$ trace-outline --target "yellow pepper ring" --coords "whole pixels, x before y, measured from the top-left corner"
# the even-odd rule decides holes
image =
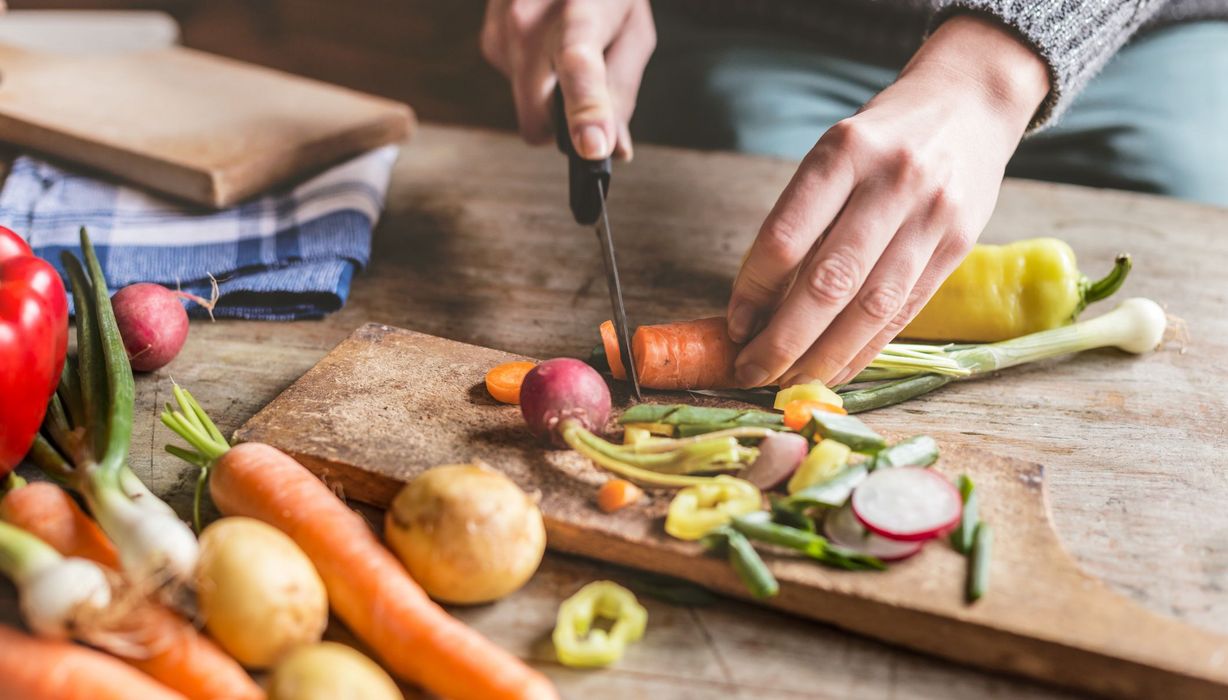
[[[570,667],[597,667],[609,665],[622,657],[627,644],[641,639],[646,628],[647,612],[631,591],[611,581],[596,581],[586,585],[560,605],[552,638],[559,662]],[[599,617],[614,621],[608,631],[593,627]]]
[[[666,516],[665,529],[668,534],[681,540],[698,540],[711,531],[730,522],[734,516],[743,515],[760,510],[762,506],[762,499],[759,489],[749,482],[725,475],[714,477],[711,482],[687,487],[680,490],[671,502]]]
[[[1118,255],[1113,270],[1103,279],[1093,282],[1079,272],[1074,252],[1067,243],[1055,238],[1036,238],[1003,245],[976,245],[923,309],[901,333],[902,337],[926,340],[994,342],[1066,325],[1074,321],[1087,304],[1106,298],[1119,289],[1132,266],[1129,255]]]

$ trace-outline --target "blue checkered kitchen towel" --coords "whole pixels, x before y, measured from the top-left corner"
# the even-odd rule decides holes
[[[59,267],[61,250],[78,251],[78,227],[87,226],[112,291],[134,282],[155,282],[209,298],[211,274],[218,280],[221,296],[214,314],[219,317],[273,320],[316,318],[342,307],[348,295],[351,277],[369,262],[372,230],[381,210],[398,147],[388,145],[330,169],[309,180],[220,211],[163,199],[147,192],[80,173],[25,155],[17,158],[0,194],[0,223],[27,238],[36,253]],[[191,305],[194,316],[204,311]]]

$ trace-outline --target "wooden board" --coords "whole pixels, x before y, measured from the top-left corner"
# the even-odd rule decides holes
[[[407,105],[193,50],[170,48],[102,56],[61,55],[0,45],[0,139],[109,173],[160,192],[208,206],[225,207],[276,185],[305,175],[360,152],[407,137],[414,119]]]
[[[1081,572],[1061,547],[1049,522],[1042,466],[966,446],[945,445],[938,468],[948,474],[969,473],[978,484],[983,516],[997,531],[989,596],[971,607],[962,602],[964,559],[943,545],[930,545],[923,554],[880,574],[834,571],[788,556],[768,558],[782,585],[780,594],[765,604],[912,648],[983,667],[1012,672],[1117,698],[1213,698],[1228,694],[1228,639],[1146,611]],[[289,452],[349,498],[385,506],[402,483],[429,466],[480,458],[498,467],[527,489],[540,491],[552,548],[685,578],[734,596],[744,596],[743,588],[724,561],[703,556],[697,545],[669,539],[660,528],[668,494],[654,493],[645,505],[612,515],[601,514],[592,504],[593,492],[607,476],[573,452],[541,450],[525,432],[517,408],[497,405],[486,394],[481,380],[488,367],[520,356],[377,324],[364,325],[238,431],[237,439],[263,441]]]

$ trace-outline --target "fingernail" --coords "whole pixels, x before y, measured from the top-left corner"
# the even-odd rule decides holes
[[[603,129],[595,125],[589,125],[582,128],[579,132],[580,155],[587,159],[594,160],[603,158],[608,155],[608,142]]]
[[[760,366],[750,363],[737,366],[735,373],[735,377],[741,387],[748,388],[753,388],[765,385],[769,378],[768,372]]]
[[[801,374],[793,377],[788,380],[787,385],[783,382],[781,387],[814,383],[816,380],[810,375]]]
[[[751,331],[751,327],[754,320],[754,310],[750,304],[743,302],[737,304],[732,311],[729,322],[729,329],[730,338],[735,342],[741,343],[746,341]]]

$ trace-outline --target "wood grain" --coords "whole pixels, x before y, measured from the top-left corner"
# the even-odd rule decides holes
[[[0,45],[0,139],[115,175],[155,190],[207,206],[225,207],[275,185],[304,176],[351,155],[407,137],[413,118],[406,105],[188,49],[170,48],[102,56],[59,55]]]
[[[1228,355],[1227,211],[1151,196],[1008,179],[983,240],[1000,242],[1049,233],[1069,240],[1091,277],[1107,268],[1118,249],[1134,252],[1136,267],[1122,294],[1151,296],[1188,321],[1193,339],[1186,355],[1171,350],[1141,359],[1104,351],[954,386],[925,399],[868,415],[876,427],[902,433],[931,432],[947,446],[968,445],[1044,464],[1048,502],[1060,541],[1083,568],[1149,610],[1228,635],[1228,458],[1228,367],[1219,360]],[[317,323],[195,322],[181,357],[157,374],[137,377],[137,417],[130,462],[135,471],[183,514],[189,514],[195,471],[161,450],[171,437],[156,418],[174,379],[190,389],[229,435],[361,325],[374,321],[537,357],[583,354],[596,340],[593,328],[610,313],[592,233],[576,228],[565,207],[565,166],[552,148],[526,148],[514,135],[426,125],[406,148],[391,182],[387,211],[377,231],[371,266],[356,279],[347,308]],[[875,700],[1056,700],[1083,695],[958,665],[778,612],[729,600],[702,607],[681,607],[644,597],[650,613],[649,634],[614,668],[596,673],[567,670],[555,664],[547,641],[558,601],[590,580],[611,577],[635,587],[637,578],[623,569],[552,553],[528,587],[499,605],[455,610],[462,619],[551,675],[567,698],[705,698]],[[740,256],[795,167],[788,161],[640,146],[633,164],[615,164],[611,211],[632,322],[647,323],[720,313]],[[17,613],[10,589],[0,583],[0,618],[11,622]]]
[[[945,448],[937,468],[950,476],[967,472],[978,485],[982,517],[996,529],[991,594],[972,607],[963,602],[964,559],[945,545],[930,545],[921,555],[879,574],[827,570],[797,556],[766,557],[782,586],[779,596],[759,602],[961,662],[1023,674],[1117,698],[1214,698],[1228,693],[1228,639],[1149,613],[1079,571],[1053,534],[1044,497],[1042,466],[967,447]],[[265,442],[286,451],[348,497],[385,508],[402,485],[433,465],[481,460],[503,471],[527,491],[539,493],[551,548],[687,579],[735,596],[745,595],[744,587],[724,561],[704,556],[699,545],[668,538],[660,527],[671,491],[656,490],[641,505],[605,515],[595,507],[592,496],[609,475],[572,451],[541,449],[527,432],[517,407],[497,404],[486,393],[482,378],[489,367],[524,357],[378,324],[367,324],[353,334],[235,433],[236,440]]]

